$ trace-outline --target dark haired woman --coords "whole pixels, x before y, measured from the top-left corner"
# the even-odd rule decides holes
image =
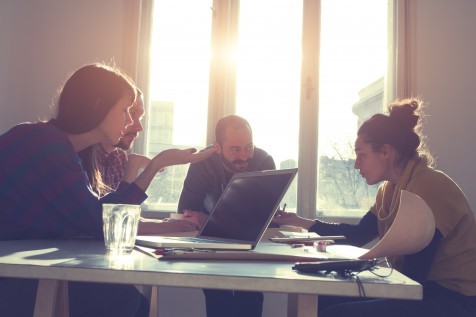
[[[157,172],[165,166],[194,162],[208,157],[213,151],[194,154],[194,149],[182,150],[172,149],[161,153],[153,158],[141,175],[119,192],[114,192],[100,198],[94,193],[77,153],[98,143],[115,145],[132,122],[129,111],[135,98],[136,86],[120,69],[101,64],[91,64],[80,68],[69,77],[60,91],[55,118],[48,122],[28,123],[19,124],[0,136],[0,240],[30,239],[41,238],[58,239],[85,236],[102,239],[102,202],[141,204],[146,198],[145,190]],[[144,298],[134,286],[69,282],[69,300],[70,316],[148,316],[148,306]],[[37,280],[0,278],[0,310],[4,316],[32,316],[35,301]]]
[[[421,131],[422,102],[417,99],[397,101],[389,106],[389,115],[377,114],[365,121],[359,129],[355,145],[356,158],[355,167],[370,186],[382,182],[377,193],[376,202],[357,225],[330,223],[302,218],[294,214],[281,212],[274,222],[281,225],[285,224],[299,226],[322,235],[346,235],[345,243],[361,246],[377,237],[382,238],[393,223],[398,208],[401,189],[419,195],[431,209],[435,219],[436,227],[432,241],[422,250],[414,254],[398,257],[392,261],[395,267],[405,274],[423,285],[424,297],[422,301],[383,299],[354,299],[323,296],[319,298],[319,316],[327,317],[346,316],[395,316],[420,317],[457,316],[472,317],[476,316],[476,239],[476,225],[474,216],[463,192],[453,180],[442,172],[431,167],[431,156],[426,152]]]

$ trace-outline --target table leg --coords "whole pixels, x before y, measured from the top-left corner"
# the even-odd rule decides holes
[[[157,317],[159,316],[158,309],[158,286],[152,286],[150,297],[150,308],[149,317]]]
[[[56,280],[40,279],[38,283],[34,315],[34,317],[45,317],[68,316],[68,282]]]
[[[317,295],[301,294],[288,294],[288,304],[287,317],[317,317]]]

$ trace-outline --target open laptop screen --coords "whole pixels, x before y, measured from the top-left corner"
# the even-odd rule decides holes
[[[197,237],[204,238],[221,238],[229,241],[234,240],[248,241],[252,244],[258,243],[262,233],[266,228],[271,220],[289,185],[295,176],[297,169],[286,169],[285,170],[239,173],[234,175],[225,189],[203,228]]]

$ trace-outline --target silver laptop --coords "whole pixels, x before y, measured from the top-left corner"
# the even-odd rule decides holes
[[[297,168],[289,169],[239,173],[235,173],[223,192],[221,196],[204,225],[196,237],[137,236],[136,245],[160,248],[191,248],[237,250],[250,250],[255,248],[272,219],[281,201],[297,172]]]

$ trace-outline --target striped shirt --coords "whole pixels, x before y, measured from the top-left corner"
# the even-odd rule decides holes
[[[102,178],[104,182],[112,191],[117,189],[123,178],[125,171],[128,159],[126,151],[119,148],[115,148],[111,153],[106,152],[100,144],[96,145],[98,165]]]
[[[63,238],[79,236],[92,236],[96,238],[102,238],[102,203],[119,203],[140,204],[148,197],[135,183],[129,184],[120,192],[113,192],[99,199],[90,186],[86,173],[83,169],[79,158],[66,134],[50,123],[24,123],[16,126],[4,134],[0,136],[0,240],[39,238]]]

